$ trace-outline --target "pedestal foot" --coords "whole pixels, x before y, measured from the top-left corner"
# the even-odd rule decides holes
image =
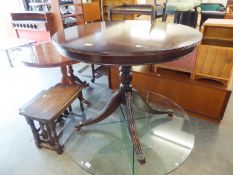
[[[80,124],[74,127],[78,130],[80,130],[81,127],[90,125],[95,124],[103,120],[112,114],[119,106],[120,105],[122,96],[121,95],[120,90],[118,91],[116,91],[112,97],[110,101],[104,109],[96,116],[86,120],[82,122],[80,122]]]

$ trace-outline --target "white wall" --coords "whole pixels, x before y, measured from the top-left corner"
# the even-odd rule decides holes
[[[10,30],[11,28],[11,24],[10,20],[11,22],[10,13],[13,12],[17,12],[22,11],[22,6],[23,8],[21,1],[22,0],[10,0],[10,5],[5,5],[7,4],[6,1],[0,1],[0,37],[2,37],[7,35],[12,32]]]

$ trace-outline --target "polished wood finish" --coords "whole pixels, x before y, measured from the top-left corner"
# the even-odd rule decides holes
[[[120,89],[114,93],[114,94],[110,101],[104,109],[96,116],[87,120],[80,122],[80,124],[76,127],[79,131],[81,127],[90,125],[95,124],[105,119],[111,115],[121,104],[125,105],[126,115],[128,127],[129,132],[134,146],[134,150],[137,156],[137,159],[140,164],[145,164],[146,160],[143,154],[140,142],[138,136],[136,128],[136,126],[133,113],[133,104],[143,111],[148,113],[157,114],[167,115],[170,117],[174,116],[173,115],[173,111],[161,111],[153,109],[135,90],[133,90],[131,85],[132,77],[131,71],[132,67],[130,66],[121,66],[120,69],[120,78],[121,80]]]
[[[47,44],[42,44],[32,47],[32,49],[27,51],[29,52],[27,56],[26,56],[22,59],[22,63],[23,63],[28,66],[32,67],[45,68],[54,67],[58,67],[62,66],[71,65],[77,63],[77,61],[68,59],[67,57],[63,56],[60,55],[56,50],[52,44],[53,43],[45,43]]]
[[[82,25],[77,27],[72,27],[56,33],[52,39],[53,43],[61,54],[72,58],[76,60],[80,60],[86,62],[102,64],[120,65],[120,71],[121,83],[120,88],[114,95],[111,100],[99,115],[82,122],[77,126],[78,130],[82,127],[87,125],[94,124],[110,116],[120,104],[125,105],[128,128],[134,148],[134,151],[140,164],[144,164],[146,161],[142,151],[141,146],[136,129],[132,108],[133,99],[139,102],[134,104],[144,104],[139,106],[143,108],[143,111],[158,114],[164,114],[169,116],[169,117],[173,115],[173,111],[158,111],[151,108],[131,87],[132,74],[131,70],[133,65],[147,64],[154,63],[159,63],[174,60],[192,52],[200,41],[202,36],[197,30],[185,26],[174,24],[158,23],[146,21],[122,21],[120,22],[105,22]]]
[[[193,116],[216,122],[220,122],[223,116],[232,90],[232,84],[230,84],[226,87],[222,86],[220,83],[209,80],[191,80],[189,74],[180,72],[173,71],[165,69],[159,69],[157,73],[150,71],[150,66],[137,66],[133,68],[133,80],[132,82],[133,88],[146,90],[158,93],[165,96],[178,104]],[[109,85],[111,89],[118,89],[120,82],[119,72],[118,67],[111,67],[109,71]]]
[[[190,73],[190,77],[194,70],[196,58],[197,53],[197,49],[196,49],[190,54],[185,56],[181,59],[165,63],[160,64],[156,64],[152,65],[151,70],[152,72],[156,72],[157,70],[158,69],[162,68],[172,70],[184,72]]]
[[[43,147],[53,149],[60,155],[63,151],[63,146],[59,142],[58,134],[56,130],[56,123],[58,119],[62,114],[71,104],[77,97],[80,99],[82,98],[82,88],[79,86],[73,86],[62,84],[57,84],[57,85],[41,92],[24,106],[19,109],[19,114],[25,116],[27,122],[31,128],[34,138],[36,146],[39,148]],[[39,122],[39,127],[36,129],[35,122]],[[80,100],[81,109],[83,109],[82,104]]]
[[[171,24],[155,22],[151,23],[148,21],[123,21],[117,22],[101,22],[71,27],[56,33],[53,37],[53,43],[61,54],[81,61],[99,64],[120,65],[137,65],[146,64],[161,63],[174,60],[188,54],[194,50],[198,42],[200,42],[202,35],[197,31],[189,27],[177,24]]]
[[[233,51],[232,47],[233,45],[233,21],[225,19],[208,19],[204,24],[202,28],[203,38],[202,42],[198,49],[198,52],[194,71],[192,77],[193,79],[202,78],[206,78],[215,80],[220,82],[227,86],[231,78],[232,71],[233,65],[233,55],[232,57]]]
[[[72,65],[77,63],[77,61],[69,59],[66,57],[60,55],[56,50],[52,44],[53,43],[47,43],[45,44],[41,44],[33,47],[28,50],[29,54],[22,59],[22,63],[29,67],[44,68],[57,67],[61,67],[61,71],[62,75],[61,79],[61,83],[73,85],[87,85],[86,82],[82,82],[78,77],[73,74],[73,70]]]

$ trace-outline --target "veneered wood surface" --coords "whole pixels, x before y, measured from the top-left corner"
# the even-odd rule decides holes
[[[31,54],[28,54],[23,58],[22,63],[23,63],[28,66],[33,67],[41,67],[45,68],[50,67],[60,67],[77,63],[77,61],[74,61],[63,56],[59,54],[52,44],[53,43],[48,43],[46,44],[41,44],[28,49],[28,50],[31,49]]]
[[[203,35],[198,31],[192,28],[178,24],[163,23],[155,22],[151,23],[148,21],[144,21],[132,21],[109,22],[100,22],[89,24],[76,26],[68,28],[55,34],[51,40],[61,54],[71,58],[85,62],[100,64],[121,65],[135,65],[148,64],[161,63],[179,59],[179,58],[192,52],[200,41]]]

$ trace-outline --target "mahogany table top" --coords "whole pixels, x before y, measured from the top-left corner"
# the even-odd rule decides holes
[[[70,65],[77,63],[77,61],[75,61],[71,60],[66,57],[60,55],[51,43],[45,43],[47,44],[42,44],[29,48],[27,51],[31,53],[25,55],[22,60],[22,63],[28,66],[33,67],[47,68],[52,67],[59,67],[63,66]]]
[[[58,32],[52,36],[52,41],[59,52],[63,55],[73,59],[85,62],[98,64],[121,65],[131,65],[152,64],[161,63],[174,60],[179,58],[192,52],[202,38],[202,34],[197,30],[190,27],[178,24],[157,22],[133,20],[129,21],[100,22],[70,27]]]

